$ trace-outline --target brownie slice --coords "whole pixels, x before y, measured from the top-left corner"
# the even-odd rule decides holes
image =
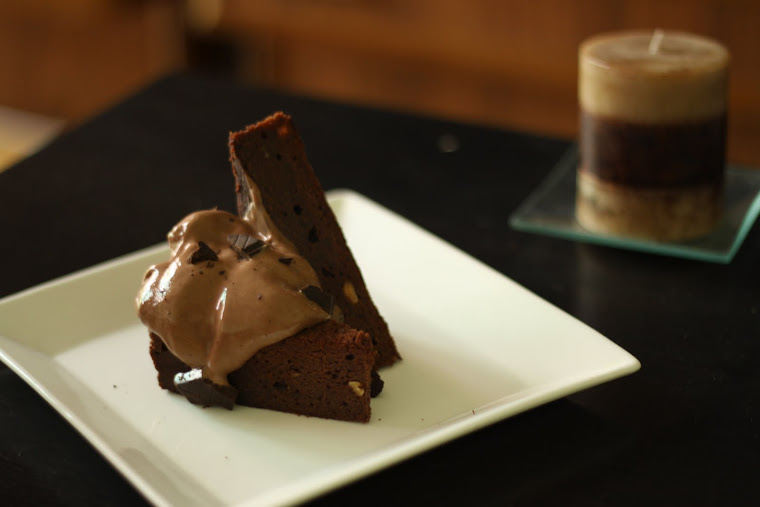
[[[331,320],[324,321],[258,351],[228,377],[229,385],[219,385],[201,375],[201,369],[192,369],[170,351],[158,335],[151,333],[150,353],[162,388],[185,395],[192,403],[206,406],[219,405],[230,409],[235,404],[319,417],[349,421],[366,422],[370,420],[370,399],[381,392],[384,384],[376,372],[377,368],[391,365],[400,358],[387,326],[371,299],[361,275],[334,215],[326,201],[322,188],[306,158],[304,146],[289,117],[279,112],[262,121],[230,136],[230,148],[239,214],[245,216],[251,197],[249,180],[261,194],[262,204],[274,224],[314,269],[322,289],[309,286],[302,290],[307,298],[315,300],[305,289],[315,288],[319,295],[329,295],[331,310],[334,302],[340,310]]]
[[[282,113],[275,114],[239,132],[230,134],[229,146],[236,185],[238,212],[242,215],[250,202],[248,187],[243,173],[247,174],[260,190],[264,206],[277,227],[296,247],[301,255],[306,258],[318,275],[324,292],[332,295],[343,313],[345,322],[354,328],[366,331],[370,335],[378,354],[375,365],[378,369],[391,365],[401,358],[386,324],[371,299],[361,274],[333,213],[327,202],[322,188],[306,156],[304,145],[290,117]]]
[[[382,381],[373,372],[376,353],[368,334],[337,322],[330,320],[306,329],[291,337],[264,348],[255,354],[241,368],[230,374],[229,383],[238,390],[236,404],[311,416],[356,422],[368,422],[371,415],[370,399],[382,390]],[[157,371],[160,387],[178,393],[174,380],[175,374],[186,372],[191,369],[172,354],[157,335],[151,333],[150,353]]]

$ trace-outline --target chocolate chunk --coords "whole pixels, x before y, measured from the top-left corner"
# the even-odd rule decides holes
[[[370,397],[373,398],[379,395],[382,391],[384,386],[384,382],[379,375],[374,369],[371,373]]]
[[[293,259],[294,258],[279,258],[278,260],[279,262],[288,266],[292,263]]]
[[[193,264],[206,261],[217,261],[218,257],[216,253],[203,241],[198,241],[198,249],[192,254],[190,262]]]
[[[201,369],[196,368],[183,373],[177,373],[174,378],[174,384],[178,391],[188,399],[191,403],[205,407],[218,406],[231,410],[234,407],[238,392],[236,388],[228,385],[220,385],[215,383],[208,379],[203,377]]]
[[[232,248],[238,253],[238,257],[242,259],[249,259],[258,253],[264,248],[266,247],[266,243],[258,239],[248,235],[242,234],[228,235],[228,241]]]
[[[332,315],[333,310],[334,300],[332,296],[324,292],[318,287],[310,285],[300,290],[307,298],[321,307],[328,314]]]
[[[243,250],[247,255],[251,257],[260,252],[266,245],[263,241],[258,240],[253,244],[248,246]]]
[[[316,226],[315,226],[310,229],[310,230],[308,234],[308,241],[311,243],[317,243],[319,240],[317,231]]]

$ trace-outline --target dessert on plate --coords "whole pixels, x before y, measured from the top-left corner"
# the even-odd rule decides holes
[[[181,220],[167,235],[172,259],[148,269],[137,299],[138,315],[150,332],[150,351],[161,387],[184,395],[190,402],[200,405],[231,408],[236,404],[333,419],[366,422],[370,420],[370,399],[381,392],[383,383],[376,371],[401,359],[386,324],[371,299],[360,272],[305,152],[304,145],[289,115],[277,113],[230,136],[229,146],[237,200],[238,215],[219,210],[196,211]]]

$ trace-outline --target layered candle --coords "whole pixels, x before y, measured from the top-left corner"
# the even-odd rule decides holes
[[[580,161],[577,176],[576,217],[580,224],[591,231],[661,241],[679,241],[700,237],[713,230],[722,218],[729,52],[720,44],[707,38],[687,33],[655,30],[600,35],[587,40],[579,48]]]

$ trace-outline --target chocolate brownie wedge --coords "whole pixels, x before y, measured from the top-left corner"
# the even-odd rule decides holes
[[[136,299],[138,314],[149,330],[151,355],[162,388],[181,394],[192,404],[232,409],[236,404],[333,419],[366,422],[371,418],[370,399],[380,393],[384,385],[375,369],[392,364],[400,358],[387,327],[370,298],[358,268],[304,152],[303,145],[288,117],[280,113],[229,137],[239,216],[219,210],[198,211],[185,216],[167,235],[172,258],[149,268]]]
[[[274,223],[295,246],[299,253],[309,262],[316,272],[324,292],[333,296],[336,304],[342,311],[346,324],[369,333],[378,353],[376,368],[388,367],[401,358],[386,323],[379,313],[371,298],[361,274],[334,215],[326,200],[321,184],[307,158],[304,144],[289,116],[279,112],[243,130],[230,134],[229,143],[233,171],[235,176],[238,212],[242,217],[251,204],[248,177],[259,188],[263,203]]]
[[[371,398],[382,392],[383,382],[374,371],[375,351],[368,334],[332,320],[328,320],[304,330],[293,336],[261,349],[240,368],[229,375],[229,383],[237,392],[237,398],[230,401],[236,404],[309,416],[355,422],[369,422],[371,415]],[[159,386],[175,393],[182,393],[175,382],[176,376],[194,371],[173,355],[156,333],[151,333],[150,354],[158,373]],[[187,398],[200,405],[221,405],[212,398]]]

